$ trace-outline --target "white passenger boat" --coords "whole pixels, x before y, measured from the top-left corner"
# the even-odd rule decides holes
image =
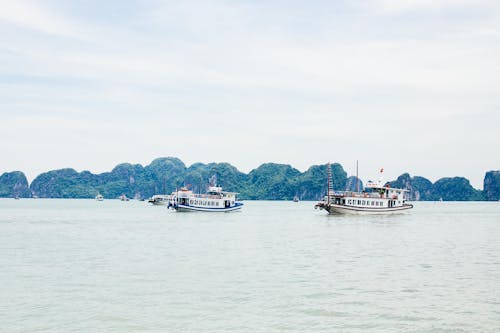
[[[99,193],[98,193],[95,198],[95,200],[99,201],[103,201],[104,199],[104,197]]]
[[[226,212],[235,211],[241,209],[243,205],[243,203],[236,201],[236,193],[223,191],[221,187],[215,186],[209,186],[208,190],[206,194],[196,194],[186,188],[181,188],[180,190],[173,193],[173,197],[169,206],[180,212],[196,211],[203,212]]]
[[[328,167],[328,192],[323,201],[316,204],[315,208],[324,209],[330,214],[387,214],[400,213],[412,208],[413,205],[406,203],[405,193],[409,191],[405,189],[392,188],[388,185],[382,185],[381,180],[374,182],[369,181],[363,191],[333,191],[331,172],[330,164]]]
[[[154,195],[147,201],[150,203],[154,205],[169,205],[174,197],[171,195]]]

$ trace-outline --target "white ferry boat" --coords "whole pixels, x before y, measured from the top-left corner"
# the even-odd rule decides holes
[[[382,185],[382,181],[374,182],[369,181],[363,191],[333,191],[331,172],[330,164],[328,167],[328,192],[323,201],[316,204],[315,208],[324,209],[330,214],[385,214],[400,213],[414,207],[406,202],[405,193],[409,191],[405,189],[392,188],[388,185]]]
[[[243,203],[236,201],[236,193],[223,191],[221,187],[215,186],[209,186],[208,190],[206,194],[196,194],[186,188],[182,188],[178,191],[173,193],[173,197],[169,206],[180,212],[194,211],[207,212],[226,212],[235,211],[241,209],[243,205]]]

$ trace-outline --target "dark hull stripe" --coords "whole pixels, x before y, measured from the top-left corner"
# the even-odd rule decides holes
[[[348,206],[332,204],[328,210],[329,211],[336,208],[347,210],[365,212],[389,212],[400,211],[409,209],[413,208],[413,205],[407,205],[400,207],[386,208],[388,207],[378,208],[364,208]]]

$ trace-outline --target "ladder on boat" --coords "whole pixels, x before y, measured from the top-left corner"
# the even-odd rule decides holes
[[[333,184],[332,175],[331,164],[329,163],[328,162],[327,167],[328,182],[327,197],[327,201],[329,205],[330,203],[330,196],[333,195]]]

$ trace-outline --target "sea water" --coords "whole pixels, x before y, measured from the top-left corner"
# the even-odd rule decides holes
[[[331,216],[313,209],[313,202],[282,202],[246,201],[242,211],[234,213],[177,213],[161,206],[152,206],[140,201],[96,200],[2,199],[0,203],[0,332],[379,332],[500,332],[500,202],[417,202],[413,210],[404,215],[382,216]]]

